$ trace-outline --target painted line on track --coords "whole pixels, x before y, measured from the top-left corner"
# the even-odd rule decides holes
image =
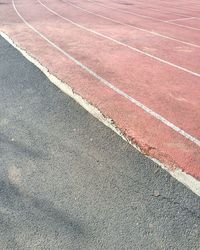
[[[119,41],[94,30],[88,28],[67,18],[59,14],[53,10],[51,9],[39,0],[36,1],[42,5],[42,6],[55,15],[80,28],[96,35],[102,37],[111,41],[117,44],[128,48],[133,51],[135,51],[143,55],[151,58],[155,60],[170,66],[182,71],[186,72],[196,77],[200,77],[200,73],[195,72],[188,69],[175,64],[158,57],[148,53],[136,48],[129,45],[125,43]]]
[[[193,47],[200,48],[200,45],[195,44],[188,42],[177,39],[172,37],[166,36],[156,32],[141,28],[140,28],[137,26],[125,23],[112,18],[107,17],[103,15],[95,13],[95,12],[90,11],[86,9],[73,4],[71,2],[63,0],[61,0],[62,2],[67,4],[73,7],[81,10],[88,13],[101,18],[111,21],[118,24],[124,25],[129,27],[134,28],[141,31],[152,34],[156,36],[171,40],[173,41],[182,43]]]
[[[150,7],[145,5],[145,6],[148,10],[152,10],[156,12],[158,12],[164,14],[171,14],[184,17],[190,17],[188,15],[180,13],[170,11],[166,10],[162,10]],[[143,2],[142,6],[135,6],[138,8],[144,8],[144,4]],[[138,2],[137,3],[138,5]]]
[[[167,22],[171,21],[169,22],[180,21],[181,21],[193,19],[196,19],[196,17],[189,17],[185,18],[181,18],[168,20],[167,21]]]
[[[88,73],[95,78],[105,86],[112,90],[121,96],[125,98],[147,113],[148,114],[164,124],[168,127],[170,128],[199,147],[200,147],[200,140],[192,136],[186,132],[169,121],[159,114],[155,112],[137,100],[127,94],[97,74],[89,68],[83,64],[71,55],[69,54],[41,33],[35,28],[27,21],[24,18],[18,11],[15,4],[14,0],[12,0],[13,7],[16,13],[19,17],[28,27],[42,38],[53,47],[56,49],[64,55],[69,59],[79,66]]]
[[[163,22],[171,24],[176,24],[178,26],[182,27],[186,27],[185,25],[177,24],[178,23],[173,23],[173,21],[163,21]],[[200,28],[192,28],[193,30],[200,31]],[[192,26],[187,26],[187,27],[191,27]]]

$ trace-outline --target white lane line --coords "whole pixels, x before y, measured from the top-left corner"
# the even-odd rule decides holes
[[[120,12],[129,14],[141,17],[146,19],[150,19],[156,21],[158,21],[164,23],[168,23],[175,26],[178,26],[193,30],[199,31],[200,29],[185,25],[175,24],[177,23],[171,23],[167,21],[161,20],[163,19],[154,18],[149,16],[138,14],[137,13],[124,10],[120,9],[105,5],[101,3],[97,2],[94,3],[102,6],[105,8],[113,9],[114,10]],[[95,2],[93,1],[88,1],[93,3]]]
[[[168,11],[169,10],[159,10],[151,7],[147,7],[148,9],[164,14],[165,13],[169,14],[173,14],[179,16],[186,17],[190,17],[188,15],[180,13]],[[143,9],[144,7],[144,3],[142,7]],[[146,5],[145,6],[146,8]]]
[[[146,106],[140,102],[118,88],[111,83],[106,80],[93,71],[85,65],[69,54],[50,40],[36,29],[29,23],[25,20],[23,16],[19,13],[16,7],[14,0],[12,0],[12,4],[14,9],[16,13],[25,24],[32,30],[42,38],[53,47],[63,54],[64,55],[69,59],[79,66],[88,73],[95,78],[105,86],[112,90],[121,96],[127,99],[148,114],[164,124],[176,132],[196,145],[200,147],[200,140],[192,136],[166,119],[162,116]]]
[[[136,27],[138,26],[128,24],[117,20],[115,19],[110,18],[100,14],[97,14],[91,11],[89,11],[86,9],[73,4],[71,2],[63,0],[60,0],[63,2],[73,7],[81,10],[88,13],[101,18],[111,21],[115,23],[116,23],[130,27],[144,32],[152,34],[156,36],[158,36],[167,39],[182,43],[187,45],[195,47],[200,48],[200,45],[195,44],[180,40],[172,37],[166,36],[156,32],[147,30],[142,28]]]
[[[102,37],[111,41],[122,46],[126,47],[143,55],[151,58],[155,60],[173,67],[177,69],[188,73],[197,77],[200,77],[200,74],[196,72],[190,70],[175,64],[165,60],[153,55],[136,48],[129,45],[125,43],[119,41],[115,39],[93,30],[88,28],[65,17],[59,14],[48,7],[39,0],[36,1],[42,5],[42,6],[55,15],[69,22],[78,27],[96,35]]]
[[[191,26],[182,25],[180,24],[174,23],[170,21],[163,21],[163,22],[171,24],[176,24],[176,26],[184,27],[189,28],[193,30],[200,31],[200,28],[195,28]]]
[[[185,18],[181,18],[168,20],[166,21],[169,22],[179,21],[186,20],[194,19],[197,17],[187,17]]]
[[[145,6],[143,1],[143,4],[142,2],[138,2],[136,3],[140,5],[138,7],[138,5],[135,7],[140,9],[140,10],[145,8],[145,9],[157,12],[164,14],[171,14],[181,17],[189,17],[188,15],[181,13],[173,12],[165,9],[163,10],[162,8],[162,10],[154,8],[154,6],[153,8],[151,4],[150,6],[145,3]]]

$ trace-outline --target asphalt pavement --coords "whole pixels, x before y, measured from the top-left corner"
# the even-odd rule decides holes
[[[0,226],[0,249],[83,249],[87,250],[106,249],[113,250],[142,249],[200,249],[200,198],[174,179],[166,172],[131,146],[89,114],[73,100],[64,94],[45,77],[42,72],[29,62],[15,49],[0,37]]]

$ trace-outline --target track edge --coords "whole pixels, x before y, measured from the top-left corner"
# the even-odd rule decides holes
[[[92,115],[105,125],[111,129],[116,133],[123,139],[139,151],[145,156],[150,159],[157,164],[163,169],[167,171],[170,175],[183,184],[193,192],[200,197],[200,181],[199,181],[190,175],[184,172],[179,168],[171,170],[168,166],[163,164],[157,159],[153,158],[148,155],[144,155],[141,149],[137,145],[132,143],[128,138],[126,138],[120,130],[114,123],[110,118],[104,116],[100,111],[100,110],[91,104],[85,99],[79,95],[75,93],[71,87],[66,83],[62,81],[48,71],[48,69],[44,66],[36,59],[30,55],[27,51],[21,48],[5,33],[1,31],[0,36],[4,38],[7,42],[20,52],[26,59],[37,67],[49,80],[63,92],[74,100]]]

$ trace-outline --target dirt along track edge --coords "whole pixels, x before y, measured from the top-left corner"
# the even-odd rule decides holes
[[[81,95],[76,94],[73,90],[67,83],[62,81],[52,74],[49,71],[46,67],[41,64],[38,60],[33,57],[26,51],[18,46],[8,35],[3,32],[0,32],[0,35],[9,43],[21,53],[26,59],[32,63],[44,73],[47,78],[63,92],[72,98],[78,103],[92,115],[105,125],[111,129],[116,133],[124,140],[128,142],[130,144],[135,148],[141,152],[144,153],[138,146],[138,145],[132,143],[128,138],[124,136],[123,132],[117,127],[113,121],[113,120],[108,117],[106,117],[101,113],[99,109],[98,109],[92,105],[85,99],[80,96]],[[187,187],[192,191],[199,196],[200,196],[200,181],[182,171],[181,169],[173,169],[173,170],[168,166],[163,164],[158,160],[148,155],[144,155],[149,158],[164,169],[165,170],[172,176]]]

